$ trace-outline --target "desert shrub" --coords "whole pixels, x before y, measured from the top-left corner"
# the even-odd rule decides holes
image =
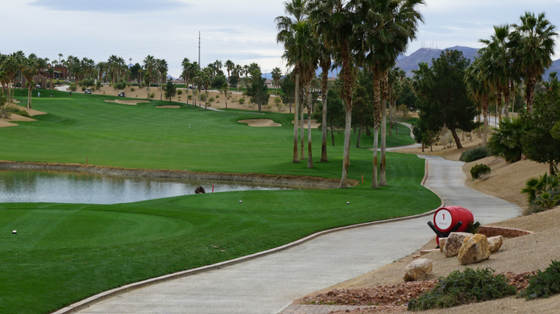
[[[200,96],[200,100],[203,101],[207,100],[206,99],[206,95],[205,94],[201,94]]]
[[[547,172],[543,175],[539,176],[539,178],[532,178],[527,181],[524,188],[520,192],[527,194],[527,199],[528,203],[532,203],[540,196],[545,193],[549,193],[551,197],[557,194],[555,191],[558,191],[560,187],[560,179],[556,176],[553,175],[549,176]]]
[[[462,272],[458,270],[453,271],[446,277],[440,278],[438,283],[434,289],[421,295],[416,299],[412,299],[408,305],[408,310],[424,310],[436,308],[447,308],[468,303],[486,301],[500,298],[510,295],[515,295],[517,291],[516,287],[508,285],[508,281],[504,275],[494,275],[494,270],[490,268],[480,269],[474,270],[466,267]]]
[[[211,97],[207,100],[211,103],[214,102],[215,99],[212,97]]]
[[[86,86],[81,86],[81,90],[84,91],[86,90]]]
[[[113,87],[114,87],[115,90],[121,90],[125,88],[126,86],[127,88],[127,82],[123,80],[122,78],[119,82],[115,83]]]
[[[11,113],[26,117],[30,118],[31,117],[27,111],[19,109],[18,107],[14,106],[5,106],[7,111]]]
[[[69,87],[71,91],[75,92],[77,89],[77,85],[73,83],[69,85]]]
[[[219,96],[221,95],[216,95],[215,98],[218,99],[219,99]]]
[[[131,92],[135,91],[136,89],[133,87],[131,87]]]
[[[193,96],[191,95],[189,95],[187,96],[189,100],[191,100]]]
[[[177,92],[178,95],[182,95],[183,91],[180,89],[178,89]]]
[[[81,81],[78,85],[82,85],[88,87],[94,86],[95,84],[95,80],[93,79],[85,79]]]
[[[473,179],[479,179],[481,175],[486,174],[491,172],[491,168],[486,165],[482,164],[478,164],[471,168],[470,172]]]
[[[238,100],[239,104],[243,105],[245,103],[245,99],[243,98],[241,98]]]
[[[536,205],[545,209],[550,209],[556,206],[560,205],[560,191],[557,189],[551,189],[542,193],[533,200],[532,204]]]
[[[101,81],[97,81],[96,87],[98,90],[101,89],[102,85]]]
[[[536,275],[532,276],[529,282],[529,286],[519,295],[522,297],[524,297],[528,300],[540,298],[547,298],[555,294],[560,293],[560,261],[552,261],[551,263],[544,272],[539,270]]]
[[[146,87],[146,83],[142,82],[140,84],[140,88],[142,88]]]
[[[477,147],[466,151],[461,154],[460,161],[467,162],[472,162],[490,156],[490,154],[486,148],[484,147]]]
[[[154,98],[155,96],[156,95],[152,92],[150,95],[150,98]]]

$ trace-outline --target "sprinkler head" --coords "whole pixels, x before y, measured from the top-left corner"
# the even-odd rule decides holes
[[[13,234],[17,234],[17,230],[13,230],[12,233]]]
[[[239,203],[242,203],[242,200],[240,200]]]

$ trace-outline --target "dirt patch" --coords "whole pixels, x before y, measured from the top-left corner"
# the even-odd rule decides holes
[[[168,105],[164,106],[156,106],[156,108],[164,108],[177,109],[181,108],[181,106],[175,105]]]
[[[121,104],[125,105],[129,105],[134,106],[138,104],[146,103],[150,103],[149,101],[135,100],[121,100],[115,99],[117,100],[105,100],[105,102]]]
[[[314,119],[311,119],[311,127],[312,129],[316,129],[319,128],[320,124]],[[304,128],[307,129],[308,125],[308,120],[304,120]],[[301,125],[301,120],[298,120],[298,125]],[[294,124],[295,122],[295,120],[292,120],[291,123]]]
[[[271,120],[269,119],[248,119],[246,120],[240,120],[237,122],[249,124],[248,125],[248,126],[253,127],[278,127],[282,125]]]
[[[466,185],[472,188],[491,195],[498,197],[515,204],[523,208],[528,205],[526,195],[521,193],[521,189],[525,187],[525,182],[532,177],[537,177],[548,171],[548,165],[534,162],[529,160],[524,160],[510,164],[501,158],[492,157],[488,157],[470,163],[466,163],[463,167],[463,171],[467,177],[466,181]],[[492,170],[490,174],[482,177],[480,180],[473,181],[470,173],[470,169],[477,164],[484,164],[490,167]]]

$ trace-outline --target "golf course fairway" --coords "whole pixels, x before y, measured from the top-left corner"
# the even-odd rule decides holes
[[[0,203],[0,313],[47,313],[106,290],[145,279],[227,260],[280,246],[321,230],[352,224],[417,214],[436,208],[440,203],[439,197],[420,185],[424,174],[424,160],[412,155],[388,153],[387,162],[388,187],[371,190],[372,138],[363,134],[361,148],[355,148],[356,133],[353,138],[349,179],[360,180],[364,176],[364,183],[350,189],[259,191],[244,191],[185,196],[114,205],[23,203]],[[116,98],[53,91],[53,98],[35,98],[32,107],[49,114],[35,117],[35,122],[19,122],[17,127],[0,128],[1,147],[0,160],[61,163],[78,163],[127,168],[188,170],[204,172],[253,173],[341,178],[343,134],[335,134],[335,146],[328,146],[329,162],[320,164],[321,136],[319,130],[313,130],[313,152],[315,167],[308,170],[306,160],[298,164],[292,164],[293,114],[269,113],[229,110],[220,112],[199,110],[180,102],[181,109],[158,109],[154,107],[169,104],[165,100],[131,106],[105,102]],[[387,137],[388,146],[411,145],[410,130],[400,125],[399,132]],[[283,126],[271,128],[253,128],[237,121],[257,118],[270,119]],[[26,103],[26,90],[16,92],[16,99]]]

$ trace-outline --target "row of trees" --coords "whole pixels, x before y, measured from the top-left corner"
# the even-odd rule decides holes
[[[316,69],[321,66],[323,74],[322,83],[323,121],[327,121],[328,84],[328,75],[333,63],[342,69],[340,74],[341,84],[341,98],[345,107],[345,135],[341,187],[348,187],[348,167],[350,163],[349,155],[354,90],[358,69],[363,68],[373,75],[372,85],[367,88],[373,91],[374,148],[373,159],[372,188],[387,185],[386,176],[385,142],[386,136],[386,107],[389,96],[389,70],[395,65],[398,55],[404,52],[409,42],[416,37],[418,23],[422,21],[422,17],[418,10],[419,6],[426,3],[422,0],[308,0],[292,0],[285,3],[286,16],[280,16],[276,20],[278,30],[277,41],[283,43],[285,48],[284,57],[295,73],[296,103],[296,113],[301,99],[306,104],[309,114],[313,105],[310,84]],[[293,162],[299,162],[297,116],[294,132]],[[328,161],[326,145],[326,123],[322,125],[322,162]],[[378,133],[381,129],[381,158],[379,178],[377,173],[378,153]],[[311,132],[308,132],[308,167],[313,167],[311,144]]]

